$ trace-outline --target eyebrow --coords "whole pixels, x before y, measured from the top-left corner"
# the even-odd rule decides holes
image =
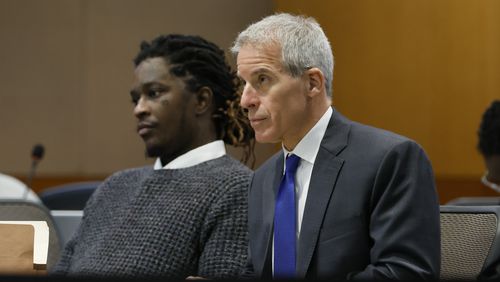
[[[272,73],[272,71],[271,71],[267,68],[266,68],[261,67],[257,69],[253,71],[252,70],[251,76],[253,76],[264,73]]]
[[[130,91],[130,95],[138,95],[140,94],[142,89],[146,89],[152,87],[153,85],[157,85],[157,84],[162,85],[164,84],[160,84],[162,83],[151,81],[153,82],[149,82],[133,87],[132,91],[131,89]]]
[[[260,67],[254,70],[250,73],[250,77],[254,77],[260,74],[272,74],[272,71],[268,68]],[[241,74],[237,73],[238,78],[243,79],[240,75]]]

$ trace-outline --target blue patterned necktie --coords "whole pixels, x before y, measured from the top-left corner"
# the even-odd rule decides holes
[[[295,174],[300,158],[294,154],[287,156],[285,173],[281,181],[275,206],[274,227],[274,278],[278,279],[295,278],[296,274],[296,216],[295,193]]]

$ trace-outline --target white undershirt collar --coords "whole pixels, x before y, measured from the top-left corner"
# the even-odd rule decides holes
[[[320,145],[333,112],[332,108],[330,106],[320,119],[314,126],[301,140],[295,147],[291,152],[286,149],[282,143],[282,145],[284,156],[285,162],[286,164],[286,156],[290,153],[294,154],[298,156],[312,165],[314,164]]]
[[[217,140],[191,150],[179,156],[163,167],[160,158],[157,158],[154,165],[154,170],[163,169],[178,169],[185,168],[197,165],[201,163],[221,157],[226,154],[226,151],[224,143],[222,140]]]

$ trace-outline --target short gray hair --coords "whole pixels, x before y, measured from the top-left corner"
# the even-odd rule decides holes
[[[331,46],[319,23],[314,18],[284,13],[277,13],[252,24],[239,34],[231,48],[232,53],[237,56],[241,47],[245,45],[250,45],[259,48],[259,46],[276,46],[281,47],[281,58],[283,65],[288,72],[294,77],[302,75],[306,69],[313,67],[319,68],[325,75],[327,96],[332,97],[332,84],[333,78],[334,60]]]

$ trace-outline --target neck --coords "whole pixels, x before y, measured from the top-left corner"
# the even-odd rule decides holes
[[[182,155],[194,149],[217,140],[217,137],[215,127],[212,122],[209,125],[205,126],[202,125],[195,128],[196,129],[190,128],[189,130],[194,130],[191,140],[191,142],[187,143],[181,148],[174,154],[167,155],[163,154],[159,156],[162,164],[164,166],[169,163],[173,160]]]
[[[500,154],[496,154],[486,157],[485,162],[487,170],[487,177],[488,181],[500,184]]]
[[[311,107],[310,112],[311,114],[304,118],[306,119],[305,124],[302,128],[297,131],[296,134],[283,138],[282,142],[284,147],[289,151],[293,151],[295,147],[311,129],[312,129],[325,113],[331,105],[327,99]]]
[[[496,183],[494,184],[500,185],[500,177],[499,177],[496,175],[489,173],[486,174],[487,181],[491,182],[492,183]]]
[[[500,186],[497,181],[496,183],[489,179],[489,177],[488,172],[486,172],[481,179],[481,182],[486,186],[500,193]]]

